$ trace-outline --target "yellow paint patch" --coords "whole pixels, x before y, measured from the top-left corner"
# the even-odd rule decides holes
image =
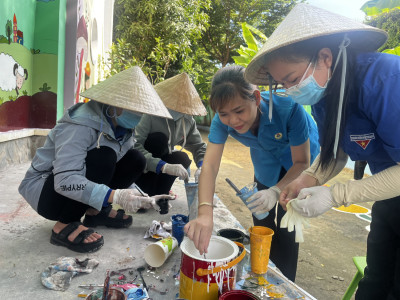
[[[260,276],[258,278],[257,276],[258,285],[263,287],[263,288],[268,296],[273,299],[277,299],[285,297],[284,296],[284,294],[280,293],[274,292],[268,289],[274,289],[275,287],[274,285],[269,283],[264,277]]]
[[[365,214],[369,212],[369,209],[359,205],[353,204],[347,207],[343,206],[337,207],[339,208],[334,208],[335,210],[348,213],[359,214]]]
[[[283,298],[285,296],[281,293],[278,293],[267,291],[267,294],[270,298],[275,299]]]

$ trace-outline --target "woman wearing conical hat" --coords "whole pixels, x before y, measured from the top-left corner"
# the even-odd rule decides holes
[[[141,153],[133,149],[134,143],[133,129],[143,113],[152,114],[168,118],[170,115],[150,83],[139,67],[133,67],[111,77],[85,91],[82,96],[93,100],[86,103],[78,103],[69,109],[50,132],[43,147],[38,149],[26,174],[19,187],[19,192],[32,207],[43,217],[57,222],[53,227],[50,243],[63,246],[77,252],[96,252],[104,243],[103,236],[86,227],[95,227],[99,225],[117,228],[123,228],[131,225],[133,217],[125,215],[125,211],[131,213],[141,208],[159,208],[156,203],[157,197],[142,196],[136,189],[129,188],[142,173],[145,166],[145,159]],[[112,202],[124,208],[117,211],[112,209]],[[85,215],[83,223],[79,220]]]
[[[246,69],[246,79],[255,84],[266,84],[271,77],[286,88],[286,93],[299,103],[312,105],[312,112],[319,129],[321,152],[311,167],[285,188],[280,195],[281,204],[285,206],[290,199],[297,198],[288,205],[297,213],[305,217],[316,217],[335,207],[376,200],[372,208],[372,221],[367,243],[367,264],[364,277],[360,282],[355,299],[400,299],[400,165],[400,123],[398,119],[400,115],[400,56],[374,52],[387,40],[387,34],[383,31],[329,12],[310,5],[298,4],[281,23]],[[345,165],[348,157],[353,160],[367,161],[373,175],[360,180],[334,184],[329,187],[321,186],[340,172]]]
[[[174,151],[175,146],[180,146],[179,150],[186,149],[192,153],[197,169],[195,173],[196,182],[200,173],[206,147],[198,130],[193,115],[203,116],[208,114],[194,86],[189,77],[186,73],[182,73],[155,85],[155,89],[174,119],[169,119],[161,117],[148,115],[143,115],[139,123],[135,129],[136,138],[135,149],[139,150],[145,156],[147,164],[145,173],[137,180],[137,184],[144,191],[150,195],[169,193],[172,185],[177,178],[184,180],[189,180],[189,175],[187,169],[190,167],[191,161],[186,153],[182,151]]]

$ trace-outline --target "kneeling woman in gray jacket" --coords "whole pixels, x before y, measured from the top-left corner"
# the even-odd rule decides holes
[[[169,113],[148,80],[139,67],[134,67],[113,76],[85,91],[82,96],[93,100],[86,103],[78,103],[70,108],[50,132],[43,147],[38,149],[26,174],[18,190],[29,204],[42,216],[47,219],[57,221],[52,231],[50,242],[56,245],[64,246],[76,252],[92,252],[98,250],[104,243],[103,236],[86,227],[95,227],[99,225],[117,228],[123,228],[131,225],[133,217],[125,215],[125,211],[132,213],[141,208],[158,208],[156,203],[157,197],[142,196],[137,190],[129,188],[143,172],[146,163],[143,155],[133,148],[135,142],[133,129],[140,119],[142,113],[149,113],[165,117],[170,117]],[[117,204],[125,208],[117,211],[113,210],[111,203]],[[85,214],[83,223],[79,222]]]

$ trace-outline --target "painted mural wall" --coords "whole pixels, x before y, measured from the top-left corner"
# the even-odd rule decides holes
[[[74,92],[74,103],[88,100],[80,98],[79,93],[85,90],[102,79],[101,72],[99,68],[100,59],[105,59],[108,51],[112,42],[112,25],[114,0],[78,0],[77,5],[77,21],[75,67]]]
[[[0,131],[14,129],[34,127],[47,128],[54,126],[55,122],[57,77],[57,53],[59,0],[40,1],[28,0],[21,0],[17,1],[2,1],[0,5]]]
[[[60,0],[1,0],[0,5],[0,131],[6,131],[25,128],[51,128],[56,124],[57,108],[57,86],[59,23]],[[98,68],[100,57],[106,57],[112,41],[112,24],[114,0],[67,0],[67,6],[72,7],[75,13],[67,15],[66,26],[73,26],[74,32],[73,42],[66,44],[65,53],[74,53],[75,60],[71,61],[66,57],[73,57],[65,54],[65,64],[73,64],[74,68],[65,68],[65,77],[73,78],[73,84],[64,85],[64,95],[74,95],[64,99],[62,110],[64,111],[77,102],[84,101],[78,94],[103,78]]]

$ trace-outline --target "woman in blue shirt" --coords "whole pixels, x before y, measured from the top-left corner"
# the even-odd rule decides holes
[[[306,217],[314,217],[322,214],[333,207],[369,201],[376,201],[372,208],[372,219],[367,244],[367,265],[364,276],[360,282],[355,299],[400,299],[400,163],[400,124],[398,119],[400,115],[400,56],[373,52],[385,43],[388,35],[383,31],[306,4],[299,4],[289,14],[271,36],[246,70],[246,79],[255,84],[269,81],[268,77],[271,76],[285,87],[294,100],[299,103],[312,105],[312,112],[318,126],[321,146],[321,153],[310,168],[302,174],[282,191],[280,200],[284,206],[289,199],[297,198],[289,203],[294,210]],[[329,187],[320,186],[340,172],[346,163],[348,155],[353,160],[367,161],[373,176],[359,180],[335,184]]]
[[[277,204],[280,192],[286,185],[308,167],[318,154],[319,150],[316,124],[300,105],[293,102],[290,98],[273,95],[273,110],[271,119],[268,93],[258,91],[256,86],[244,81],[244,68],[239,66],[228,66],[218,71],[213,78],[210,100],[211,108],[217,113],[212,121],[207,148],[199,181],[199,203],[198,218],[190,222],[186,227],[187,233],[201,253],[206,252],[213,227],[212,206],[202,204],[211,204],[215,189],[215,182],[226,140],[229,134],[250,149],[257,185],[259,191],[253,196],[252,213],[259,214],[269,211],[269,215],[265,219],[259,220],[253,216],[254,224],[271,228],[275,233],[272,241],[270,257],[285,276],[294,281],[296,273],[298,253],[298,245],[295,241],[294,232],[289,233],[286,228],[280,230],[280,221],[284,213],[283,209]],[[274,222],[276,214],[275,207],[277,207],[277,223]]]

